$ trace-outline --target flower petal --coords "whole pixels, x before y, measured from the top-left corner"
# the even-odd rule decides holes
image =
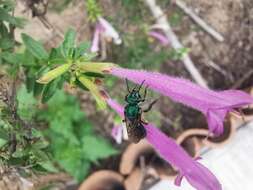
[[[67,72],[71,65],[72,64],[64,64],[62,65],[57,67],[43,75],[42,77],[37,80],[37,82],[42,84],[46,84],[53,80],[64,73]]]
[[[154,147],[156,151],[158,151],[163,158],[170,163],[178,168],[180,174],[176,179],[175,184],[179,186],[183,176],[185,177],[190,184],[194,187],[199,190],[222,190],[221,185],[215,176],[205,167],[196,161],[187,154],[183,149],[183,148],[176,144],[174,140],[168,137],[164,134],[161,131],[151,124],[144,125],[147,132],[147,136],[146,138],[150,144]]]
[[[164,46],[166,46],[170,43],[167,37],[161,33],[156,31],[151,31],[147,34],[150,36],[156,39]]]
[[[98,52],[99,50],[99,38],[101,30],[99,25],[97,23],[95,30],[92,42],[91,51],[92,52]]]
[[[104,32],[103,32],[105,36],[112,38],[115,44],[121,44],[122,42],[122,41],[118,33],[112,26],[109,22],[102,17],[99,17],[98,20],[101,25],[104,29]]]
[[[116,65],[112,63],[102,62],[84,62],[77,64],[77,65],[81,72],[90,72],[103,74],[107,72],[110,72],[113,67],[116,67]]]
[[[176,185],[180,185],[181,181],[184,176],[192,186],[199,190],[221,190],[221,185],[217,179],[207,168],[203,166],[192,158],[185,152],[183,148],[178,145],[174,140],[168,137],[164,134],[157,128],[151,124],[148,124],[144,126],[146,130],[147,134],[146,139],[163,158],[167,161],[174,166],[178,168],[179,172],[179,176],[177,178],[175,182]],[[107,99],[107,104],[111,107],[122,117],[124,116],[124,112],[123,107],[118,104],[113,99]]]
[[[118,77],[127,79],[140,84],[145,80],[145,84],[154,90],[164,95],[169,97],[175,101],[179,102],[198,110],[205,114],[208,119],[208,121],[210,132],[214,132],[218,136],[223,130],[223,120],[227,112],[232,110],[232,109],[253,103],[253,98],[249,95],[241,91],[235,90],[230,90],[218,92],[208,89],[202,87],[195,84],[188,80],[169,76],[155,72],[149,72],[141,70],[133,70],[116,67],[111,69],[111,74]]]

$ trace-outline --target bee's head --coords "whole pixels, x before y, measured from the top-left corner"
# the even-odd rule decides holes
[[[140,91],[142,87],[143,83],[144,85],[145,80],[143,80],[143,82],[138,86],[137,84],[131,91],[128,84],[128,80],[126,78],[127,89],[129,93],[126,97],[125,99],[127,103],[132,104],[137,104],[143,101],[144,101],[140,93]],[[146,87],[145,89],[145,95],[146,93]]]
[[[132,104],[136,104],[140,102],[141,102],[142,98],[139,92],[140,91],[138,91],[134,89],[127,95],[126,100],[126,102]]]

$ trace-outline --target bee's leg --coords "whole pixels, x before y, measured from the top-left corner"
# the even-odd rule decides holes
[[[149,123],[146,121],[141,120],[141,122],[142,124],[147,125]]]
[[[157,99],[153,101],[149,104],[149,106],[144,110],[143,111],[143,112],[147,112],[151,110],[153,105],[159,100]]]

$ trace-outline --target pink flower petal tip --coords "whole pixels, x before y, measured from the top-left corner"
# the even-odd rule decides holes
[[[169,97],[173,100],[181,103],[191,107],[200,111],[206,116],[210,132],[217,136],[223,133],[223,122],[225,117],[227,113],[231,111],[235,108],[239,108],[253,103],[253,98],[248,94],[244,92],[237,90],[229,90],[218,92],[208,89],[202,87],[197,85],[190,81],[185,79],[173,77],[155,72],[149,72],[141,70],[133,70],[116,67],[111,70],[111,74],[120,78],[127,79],[140,84],[145,80],[145,85],[154,90],[164,95]]]

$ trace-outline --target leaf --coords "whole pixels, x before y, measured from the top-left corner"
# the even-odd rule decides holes
[[[0,52],[0,57],[1,57],[6,61],[9,63],[14,64],[15,64],[19,63],[22,58],[20,54],[13,53],[7,52],[2,52],[1,54]]]
[[[89,77],[91,77],[104,78],[105,76],[103,74],[91,72],[86,72],[83,74]]]
[[[36,108],[37,102],[36,100],[31,93],[28,93],[24,85],[22,85],[20,89],[19,89],[17,93],[18,109],[18,113],[21,118],[25,120],[31,120],[34,115],[36,112]]]
[[[0,22],[0,33],[2,37],[2,38],[6,38],[9,37],[8,29],[6,25],[4,23]]]
[[[46,85],[46,86],[43,91],[42,96],[42,103],[46,103],[55,93],[58,87],[58,82],[59,84],[60,80],[61,79],[52,81]]]
[[[93,162],[95,162],[99,159],[106,158],[113,155],[117,154],[117,150],[112,147],[106,140],[101,137],[95,136],[85,136],[82,138],[82,142],[83,144],[82,149],[85,155],[85,158]]]
[[[3,38],[1,38],[0,41],[0,48],[5,50],[8,49],[12,48],[14,45],[14,41],[11,39],[7,37]]]
[[[47,52],[44,48],[42,44],[39,42],[35,40],[26,34],[22,33],[22,35],[21,33],[22,39],[26,47],[31,54],[40,60],[47,60],[49,56]]]
[[[89,89],[90,93],[92,94],[96,101],[99,109],[104,109],[106,108],[106,104],[104,99],[98,88],[95,83],[86,77],[85,77],[81,75],[78,78],[78,79],[80,82],[81,83],[88,89]]]
[[[8,141],[4,139],[1,139],[0,137],[0,148],[5,145]]]
[[[64,40],[62,46],[62,52],[65,57],[72,57],[73,53],[74,53],[75,43],[76,32],[72,29],[69,29],[66,33],[64,37]]]
[[[41,166],[41,167],[50,172],[57,173],[55,172],[59,172],[59,170],[55,167],[51,161],[44,161],[42,162],[37,163]]]
[[[79,58],[81,56],[87,51],[90,49],[90,43],[84,42],[80,44],[79,45],[76,49],[75,54],[75,59]]]
[[[31,76],[27,74],[26,77],[26,86],[28,93],[30,93],[34,91],[35,81],[36,80],[34,76]]]
[[[0,21],[5,21],[11,24],[21,28],[23,27],[26,21],[25,19],[11,16],[6,10],[0,7]]]

